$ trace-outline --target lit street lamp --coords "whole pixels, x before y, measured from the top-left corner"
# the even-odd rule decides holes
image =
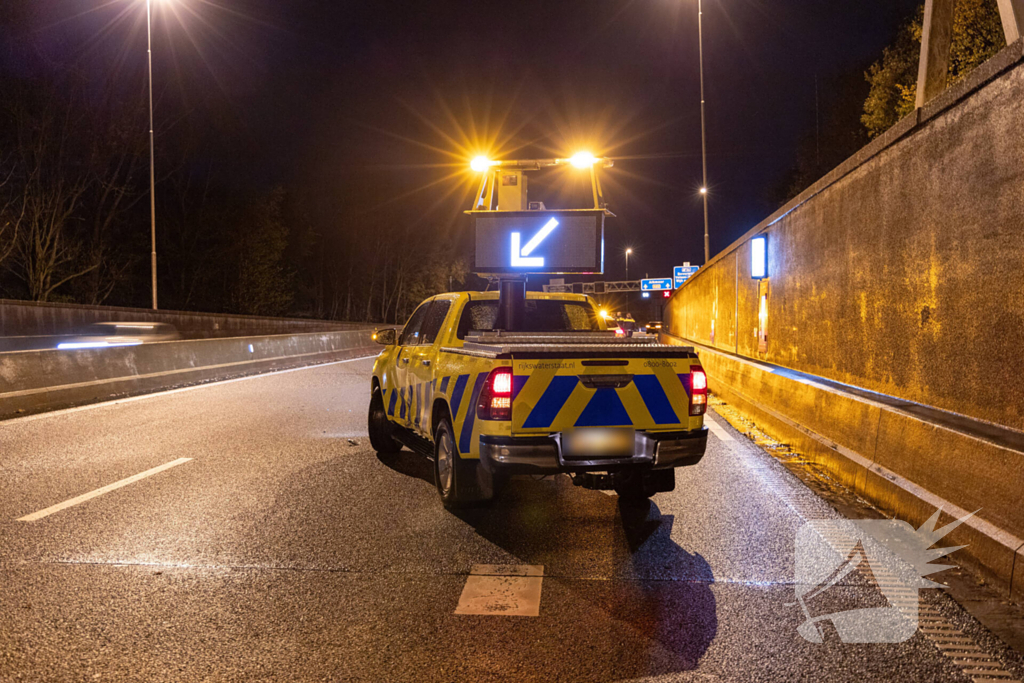
[[[158,307],[157,286],[156,222],[155,209],[155,158],[153,112],[153,82],[152,59],[151,18],[151,0],[146,0],[147,24],[147,51],[148,75],[149,125],[150,162],[151,227],[151,246],[152,307],[155,311]]]

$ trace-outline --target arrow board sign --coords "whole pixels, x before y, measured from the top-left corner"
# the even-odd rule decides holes
[[[471,212],[476,221],[475,272],[485,274],[502,274],[519,273],[528,274],[603,273],[603,212],[590,210],[561,211]]]
[[[558,218],[551,218],[530,240],[525,246],[520,247],[521,239],[521,234],[517,232],[511,232],[510,257],[510,266],[517,268],[535,267],[543,269],[545,265],[545,257],[537,257],[527,258],[559,224]]]

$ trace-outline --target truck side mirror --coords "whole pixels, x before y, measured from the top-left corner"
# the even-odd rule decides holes
[[[396,330],[392,328],[384,329],[375,331],[372,338],[379,344],[387,346],[396,344]]]

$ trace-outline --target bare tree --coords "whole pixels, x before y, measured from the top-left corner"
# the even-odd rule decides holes
[[[8,164],[2,164],[0,168],[6,169],[6,173],[0,183],[0,268],[13,251],[22,217],[20,208],[9,193],[13,171]]]
[[[82,246],[72,233],[82,199],[89,186],[88,176],[79,169],[62,162],[68,150],[72,127],[70,109],[60,114],[53,107],[54,101],[50,98],[45,112],[33,114],[21,106],[13,111],[17,140],[15,167],[12,171],[12,192],[8,196],[15,216],[14,231],[18,233],[12,249],[13,273],[24,282],[32,300],[47,301],[60,286],[95,269],[96,263],[82,266]]]
[[[74,130],[78,122],[74,117],[75,108],[69,98],[58,96],[55,90],[48,90],[31,97],[12,98],[5,112],[10,135],[11,161],[0,201],[4,214],[4,233],[11,233],[12,238],[6,249],[9,253],[8,270],[24,283],[28,296],[35,301],[47,301],[63,285],[95,269],[97,265],[84,259],[83,241],[76,231],[83,199],[92,182],[88,172],[78,160]]]
[[[131,208],[147,195],[139,191],[138,182],[146,160],[145,137],[139,134],[135,122],[141,120],[140,109],[109,101],[91,127],[92,144],[88,154],[88,164],[92,189],[89,210],[92,225],[87,258],[89,264],[95,266],[87,279],[83,298],[93,304],[102,304],[116,288],[130,278],[132,270],[139,258],[118,254],[118,246],[113,233],[123,223]]]
[[[45,175],[51,176],[44,181],[41,169],[37,166],[29,175],[20,196],[15,199],[19,218],[15,228],[19,237],[14,241],[13,258],[15,275],[25,283],[31,298],[36,301],[48,301],[56,288],[95,269],[97,264],[81,266],[81,248],[70,233],[75,214],[88,183],[82,178],[70,178],[63,172],[54,170]]]

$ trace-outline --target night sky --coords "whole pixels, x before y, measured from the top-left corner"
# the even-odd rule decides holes
[[[372,2],[293,0],[154,0],[154,57],[158,129],[170,137],[187,124],[204,139],[189,164],[212,174],[223,187],[246,191],[281,184],[301,192],[321,230],[379,230],[393,225],[458,238],[469,256],[469,221],[463,214],[479,179],[468,171],[468,159],[480,153],[506,159],[568,156],[582,149],[616,159],[606,178],[605,197],[617,217],[606,224],[606,279],[623,277],[623,248],[632,245],[631,275],[668,276],[674,264],[703,261],[696,0],[603,0]],[[815,78],[823,88],[837,75],[864,68],[879,56],[916,0],[708,0],[703,7],[712,254],[718,252],[773,210],[772,194],[792,164],[800,138],[815,131]],[[73,64],[100,81],[110,77],[141,98],[145,83],[145,2],[128,0],[3,0],[8,16],[0,19],[0,68],[25,76]],[[556,206],[583,200],[569,170],[531,178],[531,198]]]

